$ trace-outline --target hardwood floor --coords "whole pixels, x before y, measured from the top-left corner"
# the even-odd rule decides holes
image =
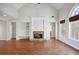
[[[79,55],[79,51],[78,51],[63,43],[59,41],[57,41],[53,39],[52,39],[48,41],[37,41],[23,40],[11,40],[7,41],[3,40],[0,40],[0,55]]]

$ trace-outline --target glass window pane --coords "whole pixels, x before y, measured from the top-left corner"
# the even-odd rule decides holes
[[[70,23],[71,25],[70,24],[71,28],[71,36],[74,40],[75,39],[79,40],[79,21],[75,21]]]
[[[66,33],[65,28],[65,23],[61,24],[61,33],[64,37]]]

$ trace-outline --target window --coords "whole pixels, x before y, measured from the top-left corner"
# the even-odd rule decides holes
[[[61,20],[60,22],[61,30],[61,35],[64,36],[65,36],[66,32],[65,27],[65,20]]]
[[[77,6],[73,11],[71,14],[71,16],[75,16],[75,15],[79,14],[79,6]]]
[[[79,20],[77,21],[70,22],[70,31],[71,29],[70,34],[70,38],[74,39],[75,41],[75,39],[78,40],[79,40]]]
[[[77,6],[72,13],[70,18],[69,19],[69,36],[70,38],[75,40],[79,40],[79,6]]]
[[[65,27],[65,23],[64,23],[62,24],[61,25],[61,35],[65,36],[66,32]]]

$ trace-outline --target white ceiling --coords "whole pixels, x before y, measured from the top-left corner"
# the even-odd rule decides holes
[[[37,3],[0,3],[0,7],[3,7],[8,5],[9,7],[9,5],[13,6],[18,9],[25,5],[25,4],[28,5],[29,4],[30,5],[35,4],[39,4]],[[48,5],[53,7],[57,9],[58,10],[59,10],[63,7],[65,3],[40,3],[42,5]]]
[[[26,5],[37,5],[39,3],[0,3],[0,11],[1,9],[3,13],[4,11],[4,14],[0,13],[1,15],[0,16],[3,15],[7,14],[5,15],[11,15],[9,16],[17,18],[18,16],[18,10],[22,7]],[[57,10],[61,10],[61,9],[64,5],[64,3],[40,3],[40,5],[51,6],[57,9]],[[14,15],[16,16],[13,16]]]
[[[64,3],[52,3],[49,5],[51,5],[57,9],[58,10],[60,10],[64,5]]]
[[[40,3],[42,4],[46,4],[52,6],[58,10],[60,10],[64,5],[64,3]],[[22,6],[26,3],[13,3],[12,5],[16,7],[17,8],[23,7]]]
[[[26,3],[13,3],[11,4],[17,8],[23,7],[22,6]]]

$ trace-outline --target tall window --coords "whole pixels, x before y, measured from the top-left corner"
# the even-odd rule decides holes
[[[69,28],[70,32],[69,30],[70,36],[69,37],[75,40],[79,40],[79,6],[77,7],[76,7],[72,13],[70,18],[69,19]]]
[[[65,20],[61,20],[60,22],[61,30],[61,35],[64,36],[65,36],[66,32],[65,27]]]
[[[61,35],[65,36],[66,33],[65,28],[65,23],[64,23],[62,24],[61,25]]]
[[[70,38],[74,39],[75,40],[79,40],[79,21],[72,21],[74,22],[70,22],[70,31],[71,29],[70,34]]]

